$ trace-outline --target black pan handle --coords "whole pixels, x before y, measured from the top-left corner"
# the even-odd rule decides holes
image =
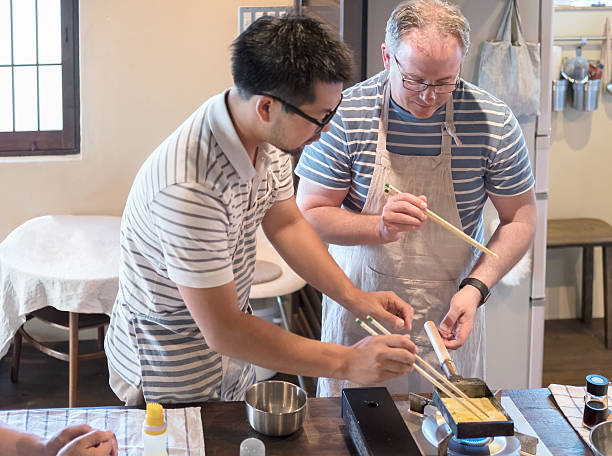
[[[456,376],[458,375],[456,368],[448,351],[441,337],[435,324],[431,321],[427,321],[424,325],[425,331],[432,345],[440,363],[440,365],[447,377]]]

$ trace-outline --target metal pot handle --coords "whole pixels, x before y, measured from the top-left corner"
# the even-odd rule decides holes
[[[447,377],[456,376],[458,375],[456,368],[448,351],[445,346],[436,326],[433,321],[427,321],[424,325],[425,331],[433,347],[442,368]]]

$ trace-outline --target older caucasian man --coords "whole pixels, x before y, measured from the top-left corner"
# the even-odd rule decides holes
[[[516,118],[504,103],[460,77],[461,64],[469,47],[469,24],[457,7],[441,0],[411,0],[398,5],[388,20],[382,54],[385,70],[371,78],[344,91],[344,99],[329,129],[318,142],[306,147],[296,171],[301,178],[297,204],[325,242],[329,243],[331,255],[354,283],[365,290],[392,289],[415,309],[411,335],[424,358],[435,363],[435,358],[422,326],[429,319],[437,323],[447,347],[456,350],[453,356],[463,376],[484,376],[484,304],[491,288],[525,253],[535,232],[534,182],[524,139]],[[428,220],[423,209],[428,208],[483,243],[482,209],[489,197],[497,210],[501,222],[487,246],[499,255],[499,259],[483,255],[462,240]],[[349,345],[362,336],[351,315],[330,297],[325,297],[322,340]],[[432,389],[414,372],[385,383],[394,394]],[[351,382],[320,378],[319,395],[336,395]],[[406,192],[391,196],[383,192],[387,183]]]

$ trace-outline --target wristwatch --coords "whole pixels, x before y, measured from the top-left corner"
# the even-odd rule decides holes
[[[482,306],[486,302],[490,296],[490,292],[488,286],[478,279],[471,277],[467,277],[462,280],[458,288],[461,289],[466,285],[470,285],[476,288],[480,292],[482,297],[478,307]]]

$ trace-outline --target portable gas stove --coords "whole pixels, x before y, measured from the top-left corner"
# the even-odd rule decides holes
[[[431,447],[430,452],[421,452],[425,455],[434,454],[432,455],[445,454],[449,456],[470,455],[520,455],[521,445],[519,439],[513,436],[505,436],[487,437],[468,439],[458,439],[452,435],[451,429],[446,423],[441,414],[434,412],[435,414],[422,417],[413,412],[407,412],[415,416],[415,423],[421,422],[420,430],[410,431],[417,440],[421,435]],[[437,450],[446,448],[446,453],[441,453]],[[420,444],[424,446],[424,441]]]
[[[521,440],[515,436],[501,436],[467,439],[457,439],[441,415],[429,400],[416,395],[411,395],[411,401],[394,403],[386,388],[349,388],[342,391],[342,413],[348,435],[352,441],[359,456],[404,455],[443,456],[478,455],[520,455],[521,447]]]

